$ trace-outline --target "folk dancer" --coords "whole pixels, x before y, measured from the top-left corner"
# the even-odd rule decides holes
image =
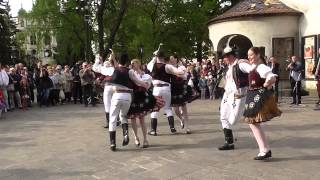
[[[170,56],[170,64],[185,72],[186,73],[182,76],[172,76],[171,81],[171,105],[173,108],[177,116],[179,117],[182,130],[183,129],[185,129],[187,134],[191,134],[191,131],[189,127],[189,119],[187,107],[187,102],[191,103],[190,102],[195,99],[192,96],[192,90],[191,86],[188,85],[186,68],[182,65],[180,60],[177,55],[172,55],[174,56]]]
[[[112,76],[102,76],[102,82],[104,85],[103,100],[105,112],[106,124],[104,128],[109,128],[109,121],[110,111],[111,101],[113,93],[113,87],[111,82],[112,80]],[[111,53],[109,56],[108,60],[103,62],[103,66],[108,67],[117,66],[117,63],[114,52],[110,48]],[[117,125],[120,124],[119,120]],[[98,57],[101,58],[102,58],[103,57]],[[101,60],[103,59],[99,59]]]
[[[220,118],[222,125],[225,138],[225,144],[218,148],[220,150],[234,150],[234,141],[232,127],[237,121],[239,121],[242,116],[244,111],[245,97],[247,92],[248,86],[248,73],[251,68],[249,64],[244,62],[246,60],[240,60],[236,58],[236,55],[234,50],[228,46],[224,50],[223,54],[224,60],[228,65],[228,69],[226,73],[225,82],[225,88],[224,86],[225,91],[222,100],[220,108]]]
[[[181,76],[179,75],[184,75],[185,72],[169,64],[165,63],[165,59],[164,61],[165,56],[163,50],[159,50],[154,53],[155,57],[148,63],[147,67],[150,72],[151,72],[153,80],[152,82],[153,86],[153,95],[162,97],[164,99],[165,103],[164,109],[167,117],[170,128],[171,133],[176,133],[176,130],[174,126],[174,119],[172,110],[171,105],[171,83],[170,85],[172,75]],[[148,134],[150,135],[157,136],[157,120],[159,112],[156,112],[156,111],[151,113],[151,129]]]
[[[138,78],[134,72],[134,71],[129,69],[125,66],[129,59],[128,54],[122,54],[119,61],[119,65],[116,67],[105,67],[100,64],[100,60],[97,60],[94,65],[95,71],[102,74],[106,76],[112,76],[113,92],[110,109],[109,120],[110,120],[109,125],[110,144],[110,148],[112,151],[116,151],[116,133],[117,117],[119,116],[122,124],[123,132],[123,141],[122,145],[124,146],[128,145],[129,141],[128,124],[127,114],[129,110],[131,104],[132,98],[132,92],[133,82],[140,86],[147,88],[150,86]]]
[[[261,55],[259,48],[255,47],[249,48],[248,55],[249,61],[252,67],[252,69],[249,74],[249,88],[246,99],[245,105],[245,109],[244,114],[245,120],[249,125],[251,129],[258,144],[260,150],[258,156],[253,159],[256,160],[264,160],[273,156],[266,138],[264,131],[261,126],[261,123],[268,121],[275,117],[280,116],[282,112],[278,109],[275,96],[272,90],[271,91],[272,87],[277,80],[276,75],[272,73],[272,69],[267,66],[265,61]]]
[[[142,148],[146,148],[149,147],[149,143],[147,139],[147,128],[145,122],[145,116],[155,110],[160,110],[164,105],[164,101],[159,97],[157,97],[153,96],[152,91],[143,87],[142,87],[135,84],[133,86],[133,99],[128,114],[128,118],[131,119],[133,132],[134,134],[136,147],[140,147],[140,141],[138,136],[137,127],[137,120],[139,120],[142,131],[143,137],[143,143]],[[144,72],[141,68],[141,64],[140,60],[136,59],[132,59],[131,64],[132,68],[136,74],[141,80],[147,82],[151,87],[152,81],[152,77],[148,74],[144,73]]]

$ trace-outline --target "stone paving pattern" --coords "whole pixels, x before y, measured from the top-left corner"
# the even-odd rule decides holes
[[[183,133],[176,120],[176,126],[179,133],[175,135],[170,135],[167,121],[163,115],[159,121],[159,137],[148,137],[151,147],[147,149],[136,148],[131,134],[130,145],[122,148],[122,132],[120,127],[117,132],[117,140],[118,152],[109,151],[109,141],[106,130],[102,127],[104,123],[103,106],[85,108],[74,105],[66,105],[49,108],[33,108],[27,112],[17,111],[5,114],[5,117],[0,120],[0,180],[118,180],[153,180],[161,179],[184,180],[219,180],[223,179],[230,180],[238,179],[242,180],[280,180],[284,179],[293,180],[320,180],[320,111],[315,111],[312,99],[305,99],[308,105],[301,107],[291,107],[285,104],[280,105],[284,115],[265,124],[264,127],[269,138],[274,158],[266,162],[258,162],[251,159],[258,154],[258,147],[247,124],[243,122],[237,124],[235,128],[236,144],[236,151],[219,152],[216,148],[224,142],[219,119],[219,101],[196,101],[189,107],[191,123],[193,134],[188,135]]]

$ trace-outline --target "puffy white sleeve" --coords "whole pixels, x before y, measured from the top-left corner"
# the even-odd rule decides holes
[[[174,66],[170,64],[166,64],[165,69],[168,74],[177,75],[183,75],[184,73],[184,71],[175,67]]]
[[[143,76],[142,74],[142,79],[143,81],[148,83],[151,84],[152,84],[152,77],[148,74],[144,74]]]
[[[262,77],[260,78],[265,78],[266,80],[267,81],[273,77],[276,77],[277,75],[272,73],[272,69],[266,65],[265,64],[261,64],[256,68],[258,69],[256,69],[259,74]]]
[[[248,61],[241,60],[244,62],[240,62],[239,65],[240,70],[245,73],[249,73],[251,70],[252,72],[253,66],[248,63],[246,62]]]
[[[187,78],[187,70],[185,66],[182,65],[178,67],[178,70],[180,70],[184,72],[183,76],[182,77],[185,81]]]
[[[156,57],[152,57],[154,58],[147,64],[147,69],[151,72],[152,72],[154,65],[156,62]]]
[[[145,82],[134,72],[135,71],[131,69],[130,71],[129,69],[129,77],[136,85],[144,87],[145,86]]]
[[[96,72],[106,76],[112,76],[114,71],[114,67],[106,67],[99,63],[101,62],[97,60],[97,62],[96,60],[92,68],[94,72]]]

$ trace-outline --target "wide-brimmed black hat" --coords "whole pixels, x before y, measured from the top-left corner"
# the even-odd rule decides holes
[[[159,50],[158,51],[156,54],[157,57],[161,58],[165,58],[165,52],[161,49]]]
[[[222,55],[222,57],[224,57],[228,55],[234,55],[235,57],[236,53],[235,50],[232,48],[228,46],[225,48],[224,49]]]

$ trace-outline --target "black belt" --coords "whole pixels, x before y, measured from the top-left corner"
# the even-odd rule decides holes
[[[170,85],[168,84],[155,84],[154,87],[168,87]]]
[[[120,90],[114,90],[115,93],[132,93],[134,91],[130,90],[124,90],[118,89]]]

